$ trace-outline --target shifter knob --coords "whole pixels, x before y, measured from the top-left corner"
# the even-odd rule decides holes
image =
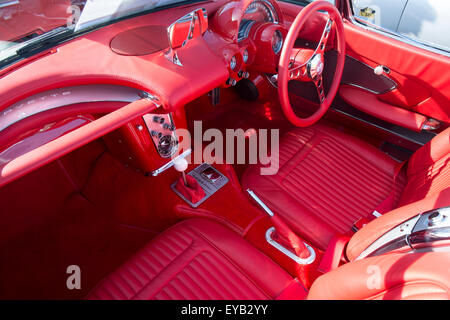
[[[187,168],[188,167],[188,163],[186,159],[181,157],[174,160],[174,168],[179,172],[184,172]]]

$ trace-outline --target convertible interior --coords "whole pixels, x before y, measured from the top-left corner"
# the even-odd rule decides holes
[[[43,46],[0,68],[0,299],[379,299],[450,299],[450,57],[358,25],[352,18],[349,1],[314,1],[305,6],[295,1],[255,0],[209,0],[182,2],[150,10],[97,27],[55,45]],[[280,138],[268,147],[278,169],[263,175],[269,163],[250,159],[252,139],[263,132],[277,132]],[[225,152],[210,152],[212,138],[197,132],[200,123],[202,130],[224,135],[243,130],[246,155],[242,159],[227,139]],[[71,265],[81,270],[81,284],[70,287]],[[181,136],[188,131],[192,141]]]

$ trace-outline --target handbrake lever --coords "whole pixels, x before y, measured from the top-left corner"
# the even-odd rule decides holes
[[[271,209],[250,189],[246,189],[247,192],[270,217],[271,221],[279,235],[286,240],[294,251],[296,256],[300,259],[295,259],[297,263],[304,264],[309,264],[313,262],[315,258],[315,253],[313,248],[304,243],[304,241],[293,232],[290,227],[286,224],[282,218],[277,215],[275,215]],[[277,246],[271,243],[273,245],[278,249],[292,258],[289,254]],[[278,244],[280,247],[282,246]]]

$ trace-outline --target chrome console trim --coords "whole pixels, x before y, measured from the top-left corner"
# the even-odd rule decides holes
[[[261,207],[271,218],[272,216],[273,218],[274,214],[270,208],[250,189],[247,189],[246,191]]]
[[[316,255],[315,250],[305,242],[304,243],[310,254],[309,257],[303,259],[294,254],[294,253],[283,246],[274,240],[272,239],[272,235],[276,230],[273,226],[266,231],[265,237],[267,242],[281,252],[293,260],[298,264],[303,265],[307,265],[312,263],[315,261]]]
[[[151,176],[156,176],[168,169],[172,167],[177,159],[186,157],[187,156],[192,153],[191,149],[187,149],[186,151],[174,158],[170,161],[165,164],[159,168],[155,170],[150,173]]]
[[[370,255],[380,248],[394,240],[398,238],[405,237],[412,232],[413,229],[420,217],[420,215],[417,215],[394,228],[384,234],[364,250],[355,260],[356,261],[364,258]]]
[[[355,260],[359,260],[366,257],[380,255],[402,247],[410,248],[410,252],[415,252],[417,247],[419,250],[435,250],[430,245],[427,249],[425,244],[437,241],[450,239],[450,207],[444,207],[442,208],[434,209],[417,215],[388,231],[376,240],[359,255]]]

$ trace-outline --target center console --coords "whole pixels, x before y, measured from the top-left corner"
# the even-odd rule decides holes
[[[203,163],[191,171],[186,175],[188,175],[196,180],[200,188],[203,190],[204,194],[198,201],[194,202],[190,199],[181,191],[179,185],[177,188],[177,184],[184,182],[182,180],[178,180],[171,185],[172,190],[184,200],[192,207],[196,208],[200,205],[215,193],[227,184],[229,180],[226,176],[210,165],[206,163]],[[177,165],[175,168],[177,169]]]

